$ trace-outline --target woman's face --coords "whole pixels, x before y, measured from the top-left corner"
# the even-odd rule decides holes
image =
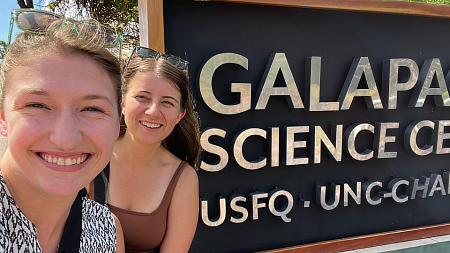
[[[1,128],[7,131],[9,150],[5,155],[12,157],[13,167],[16,171],[12,180],[18,180],[29,184],[33,189],[57,196],[66,196],[76,193],[90,182],[104,167],[110,159],[115,141],[118,135],[119,125],[116,97],[112,83],[106,71],[97,63],[86,56],[82,55],[61,56],[56,54],[26,62],[16,67],[7,76],[4,109],[1,115]]]
[[[151,72],[146,72],[142,73],[138,73],[131,79],[128,87],[128,91],[123,100],[122,111],[125,118],[125,122],[127,126],[127,134],[131,135],[134,140],[141,141],[148,144],[155,143],[159,143],[165,139],[172,131],[177,123],[181,120],[185,113],[185,110],[181,108],[181,95],[179,90],[173,85],[162,78],[157,77]]]

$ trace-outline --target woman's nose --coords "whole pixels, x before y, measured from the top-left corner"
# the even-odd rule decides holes
[[[73,149],[80,143],[82,139],[82,135],[81,131],[79,127],[80,126],[77,117],[70,109],[62,110],[58,115],[52,124],[52,130],[49,137],[50,141],[56,145],[56,146],[62,150],[68,151]]]
[[[161,114],[160,109],[158,103],[150,103],[148,107],[145,112],[145,114],[151,117],[159,117]]]

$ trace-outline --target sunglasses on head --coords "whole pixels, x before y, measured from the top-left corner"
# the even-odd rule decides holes
[[[130,56],[125,66],[124,70],[126,70],[131,60],[134,56],[134,54],[139,57],[142,58],[152,58],[156,60],[162,57],[166,60],[168,61],[176,67],[181,70],[185,70],[188,68],[189,62],[180,58],[180,57],[172,55],[160,53],[154,50],[145,47],[137,46],[136,46]]]
[[[10,26],[9,28],[8,41],[7,45],[10,45],[13,26],[14,22],[20,30],[31,33],[44,34],[48,28],[53,22],[64,19],[65,18],[52,12],[34,9],[14,9],[11,13]],[[77,20],[67,19],[61,26],[72,24],[75,31],[87,39],[92,39],[103,46],[109,48],[113,48],[117,46],[121,40],[115,29],[105,25],[103,25],[91,20]]]

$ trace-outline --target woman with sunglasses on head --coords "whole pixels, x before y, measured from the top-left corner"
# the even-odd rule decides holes
[[[56,21],[50,28],[43,28],[44,34],[25,32],[18,35],[12,44],[1,66],[0,79],[1,91],[0,110],[0,133],[8,138],[8,147],[0,163],[0,252],[124,252],[123,236],[120,224],[107,208],[91,200],[82,197],[82,190],[106,165],[110,159],[119,130],[119,121],[121,97],[120,90],[121,82],[119,62],[108,50],[102,47],[102,31],[98,31],[95,37],[88,38],[83,31],[93,27],[84,27],[83,23],[71,20]],[[30,11],[22,15],[41,15]]]
[[[195,169],[200,149],[199,138],[199,125],[197,117],[193,110],[188,87],[187,62],[173,56],[159,54],[149,48],[137,47],[130,58],[124,74],[122,90],[123,95],[121,132],[114,148],[113,156],[110,163],[109,185],[107,200],[109,208],[120,219],[124,232],[126,252],[187,252],[189,248],[195,232],[198,218],[198,181]]]

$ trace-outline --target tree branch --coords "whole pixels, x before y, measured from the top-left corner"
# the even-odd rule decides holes
[[[33,8],[34,7],[33,2],[33,0],[26,0],[26,8]]]
[[[25,0],[17,0],[17,4],[18,4],[20,8],[27,8],[27,6],[24,1]]]

